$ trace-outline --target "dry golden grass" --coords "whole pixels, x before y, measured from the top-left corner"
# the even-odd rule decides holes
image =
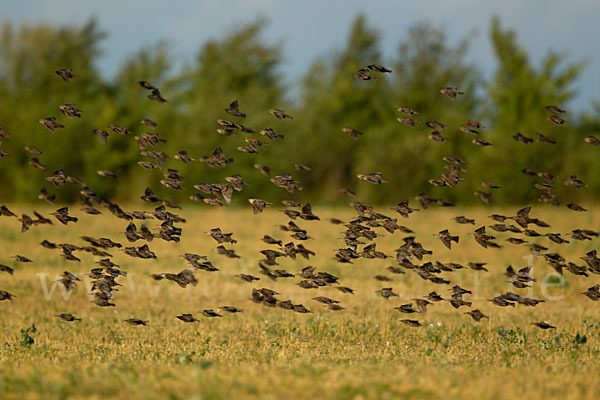
[[[294,273],[309,264],[340,277],[340,284],[356,289],[356,295],[343,294],[332,287],[305,290],[294,284],[299,278],[287,278],[273,282],[264,277],[251,285],[232,276],[243,271],[257,275],[261,249],[272,248],[259,240],[265,233],[287,241],[288,235],[275,226],[288,220],[282,213],[270,210],[256,217],[249,209],[203,209],[183,212],[187,219],[180,244],[154,240],[149,247],[158,254],[158,260],[138,260],[112,250],[115,261],[129,274],[115,297],[117,308],[101,308],[90,303],[83,281],[66,300],[59,287],[46,301],[40,274],[50,289],[55,276],[65,270],[81,275],[94,266],[95,257],[80,252],[81,263],[65,261],[57,252],[38,245],[44,238],[59,243],[83,244],[79,236],[107,237],[126,243],[121,234],[128,222],[107,216],[92,217],[71,211],[82,219],[75,225],[38,226],[23,235],[15,218],[0,217],[0,263],[17,267],[13,276],[0,272],[0,288],[18,296],[12,302],[0,301],[0,398],[246,398],[355,399],[370,398],[525,399],[556,398],[565,399],[600,398],[597,384],[600,329],[598,305],[579,293],[599,281],[594,274],[587,279],[566,273],[565,284],[542,287],[542,280],[551,270],[541,258],[533,261],[536,283],[532,292],[511,289],[523,295],[548,299],[536,307],[497,308],[485,300],[509,290],[503,273],[507,265],[526,266],[530,253],[527,247],[504,244],[505,234],[496,234],[504,249],[481,249],[468,234],[474,227],[455,224],[450,218],[463,214],[477,219],[479,226],[490,223],[487,209],[429,209],[398,222],[414,229],[418,240],[435,254],[426,260],[488,262],[489,273],[469,270],[441,275],[473,291],[473,305],[491,317],[478,324],[445,302],[433,305],[425,314],[403,315],[392,308],[435,290],[447,297],[449,287],[421,280],[416,274],[394,275],[385,270],[394,260],[361,260],[345,266],[332,260],[343,227],[330,224],[326,219],[333,216],[349,221],[354,215],[351,209],[315,209],[322,221],[298,221],[315,238],[304,245],[318,254],[311,261],[279,259],[282,268]],[[196,273],[199,285],[182,289],[172,282],[151,280],[150,273],[182,271],[188,265],[179,256],[186,251],[206,255],[221,271]],[[600,213],[580,213],[534,208],[532,215],[552,224],[550,231],[566,233],[577,227],[599,230]],[[283,294],[278,298],[302,303],[314,312],[305,315],[253,303],[250,299],[251,288],[269,287]],[[209,319],[196,315],[202,322],[187,325],[173,318],[177,315],[230,304],[245,309],[244,313]],[[216,242],[203,232],[218,226],[239,241],[232,246],[242,258],[235,261],[216,254]],[[598,246],[598,240],[550,246],[544,238],[537,240],[576,264],[584,253]],[[392,255],[405,235],[398,232],[378,238],[378,249]],[[447,227],[462,240],[449,252],[432,234]],[[332,312],[310,298],[321,295],[341,300],[344,311]],[[373,291],[389,285],[402,296],[385,301]],[[65,323],[52,315],[68,311],[84,319],[79,323]],[[129,326],[121,321],[132,317],[151,320],[148,327]],[[556,331],[543,331],[528,324],[545,320],[559,327]],[[32,345],[22,344],[22,330],[35,324]],[[33,258],[34,264],[15,264],[9,257],[18,253]],[[420,319],[425,326],[411,329],[399,321],[404,318]],[[375,281],[376,273],[392,277],[391,283]],[[12,211],[27,212],[31,209],[15,205]]]

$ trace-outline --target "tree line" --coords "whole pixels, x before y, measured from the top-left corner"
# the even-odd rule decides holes
[[[563,106],[576,96],[572,85],[586,63],[570,61],[560,52],[549,52],[539,65],[534,65],[513,30],[503,27],[496,17],[491,22],[489,36],[497,66],[491,79],[486,80],[476,64],[466,61],[469,38],[452,45],[442,29],[424,22],[408,28],[392,59],[382,57],[380,33],[360,14],[353,22],[344,46],[314,61],[298,83],[295,97],[281,72],[283,45],[263,40],[264,20],[256,20],[201,44],[193,60],[176,71],[167,44],[160,43],[133,53],[112,77],[103,77],[97,66],[105,33],[93,19],[80,26],[22,25],[15,29],[9,22],[3,23],[0,41],[0,126],[12,136],[3,139],[0,148],[10,154],[0,159],[0,202],[35,201],[43,185],[61,201],[73,201],[79,189],[73,184],[57,191],[45,178],[58,168],[85,181],[95,193],[114,199],[134,200],[149,186],[160,196],[176,201],[188,200],[194,184],[223,182],[226,176],[238,174],[251,183],[244,195],[275,201],[289,197],[288,193],[273,184],[253,166],[257,163],[266,164],[277,175],[290,172],[303,188],[293,198],[314,203],[334,203],[351,201],[340,189],[353,189],[361,201],[390,204],[413,198],[420,193],[463,204],[480,203],[473,191],[482,190],[480,182],[493,182],[504,188],[494,192],[493,204],[534,203],[541,192],[532,185],[543,180],[520,173],[521,168],[557,174],[554,193],[571,203],[600,196],[600,176],[597,172],[600,148],[583,140],[600,132],[600,104],[587,114],[566,113],[567,124],[558,127],[548,121],[547,105]],[[185,177],[184,191],[171,190],[159,184],[163,170],[144,171],[135,162],[145,160],[132,136],[112,135],[104,146],[92,132],[112,124],[122,126],[136,134],[150,131],[139,122],[146,117],[158,123],[157,134],[168,141],[158,148],[171,156],[184,149],[193,157],[209,156],[217,146],[236,161],[225,168],[213,168],[197,162],[186,164],[172,159],[166,163]],[[432,186],[428,181],[445,173],[443,155],[467,159],[465,181],[454,188]],[[233,120],[258,131],[270,127],[286,138],[272,142],[257,134],[217,135],[218,118]],[[494,146],[480,147],[471,143],[472,137],[457,129],[467,120],[477,120],[486,126],[481,135]],[[390,67],[392,74],[378,74],[376,80],[364,81],[352,77],[360,67],[375,63]],[[397,122],[401,105],[418,111],[421,122],[414,129]],[[423,124],[433,119],[450,127],[441,133],[450,140],[437,144],[426,137],[432,130]],[[236,150],[247,136],[267,141],[258,154],[247,154]],[[557,140],[555,145],[536,142],[525,145],[511,138],[518,132],[534,139],[537,132]],[[158,87],[168,103],[151,102],[138,81],[147,81]],[[357,180],[356,174],[380,171],[387,183],[384,188]],[[582,178],[590,187],[575,194],[561,183],[571,174]],[[32,157],[23,147],[33,145],[45,152],[37,158],[48,168],[44,171],[27,165]],[[70,102],[83,110],[82,118],[69,120],[56,107]],[[53,115],[66,127],[51,134],[37,120]],[[235,99],[248,118],[234,118],[223,110]],[[60,68],[70,68],[79,76],[66,85],[54,72]],[[439,92],[446,86],[457,87],[467,93],[453,101]],[[285,109],[295,120],[277,120],[266,111],[275,108]],[[342,132],[343,127],[351,127],[363,133],[356,141]],[[97,175],[98,168],[118,174],[117,181]],[[294,171],[294,163],[305,163],[312,171]]]

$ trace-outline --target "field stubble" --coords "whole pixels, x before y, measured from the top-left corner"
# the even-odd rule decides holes
[[[477,323],[445,302],[435,304],[424,314],[403,315],[393,308],[435,290],[448,297],[448,286],[424,281],[411,271],[403,275],[389,273],[385,267],[398,264],[393,260],[358,260],[353,264],[340,264],[332,259],[344,227],[328,223],[329,216],[349,221],[355,214],[348,209],[315,208],[322,221],[298,221],[314,239],[304,245],[318,254],[309,260],[279,259],[282,268],[296,274],[307,264],[340,277],[340,284],[356,289],[355,295],[341,293],[333,287],[305,290],[294,284],[301,279],[287,277],[274,282],[258,273],[259,250],[274,247],[259,240],[265,234],[287,241],[288,235],[276,226],[288,222],[284,214],[271,210],[256,216],[248,209],[188,209],[180,244],[155,239],[149,246],[158,256],[157,260],[138,260],[112,250],[113,259],[129,276],[117,279],[123,285],[114,298],[117,307],[100,308],[89,302],[85,279],[68,295],[52,282],[65,269],[83,278],[97,258],[81,252],[81,263],[67,261],[38,244],[45,238],[57,243],[81,244],[80,236],[108,237],[123,243],[126,222],[109,216],[91,217],[72,211],[82,219],[74,225],[39,226],[22,235],[16,219],[0,218],[1,263],[15,267],[14,277],[0,272],[0,288],[18,296],[12,301],[0,302],[0,388],[2,398],[96,398],[119,397],[140,398],[343,398],[483,398],[600,398],[597,385],[600,325],[598,305],[579,293],[598,282],[595,275],[585,278],[566,273],[563,283],[542,258],[532,258],[528,247],[502,242],[509,235],[496,233],[503,249],[482,249],[467,234],[475,227],[455,224],[450,218],[463,214],[478,220],[476,227],[491,223],[486,209],[437,209],[422,211],[398,222],[414,230],[418,241],[435,253],[425,260],[462,263],[487,261],[489,272],[466,270],[441,275],[473,291],[472,304],[491,318]],[[578,213],[535,207],[531,214],[553,225],[548,231],[566,233],[576,228],[600,229],[600,213]],[[198,286],[182,289],[173,282],[152,280],[150,273],[177,272],[189,267],[179,255],[188,252],[206,255],[221,271],[213,272],[197,271]],[[280,298],[303,304],[314,313],[300,314],[251,302],[251,288],[269,287],[281,293]],[[508,264],[519,268],[533,262],[533,276],[538,280],[531,291],[510,289],[503,274]],[[499,308],[485,300],[509,290],[532,297],[547,299],[536,307]],[[541,237],[538,241],[576,264],[584,253],[598,247],[598,239],[558,246]],[[204,233],[215,226],[232,233],[238,243],[230,246],[243,258],[233,260],[216,254],[217,243]],[[173,317],[225,305],[241,307],[245,312],[212,319],[196,315],[202,321],[187,325]],[[405,235],[399,232],[377,238],[377,249],[393,256]],[[432,234],[446,228],[462,239],[448,251]],[[310,299],[316,295],[339,299],[346,310],[335,312]],[[373,291],[391,286],[401,297],[384,300]],[[232,275],[242,272],[260,276],[262,280],[248,285]],[[69,324],[52,316],[67,311],[84,320]],[[129,326],[121,321],[132,317],[150,320],[149,327]],[[529,323],[546,320],[559,328],[543,332]],[[9,262],[12,255],[23,254],[34,261],[33,265]],[[399,321],[407,317],[421,320],[423,328],[410,328]],[[374,275],[387,275],[393,282],[376,281]],[[21,331],[35,324],[36,332]]]

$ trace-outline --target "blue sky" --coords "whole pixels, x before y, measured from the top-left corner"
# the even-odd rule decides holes
[[[103,47],[104,53],[99,65],[108,76],[136,50],[164,39],[170,44],[175,58],[182,61],[191,60],[203,42],[208,38],[218,37],[240,23],[265,15],[270,22],[264,36],[273,42],[284,40],[284,60],[283,71],[291,82],[305,71],[313,59],[343,45],[351,22],[358,13],[365,13],[370,25],[378,28],[382,34],[383,54],[390,57],[395,53],[397,45],[412,24],[425,20],[444,28],[452,43],[468,36],[474,36],[468,58],[477,63],[486,76],[492,75],[495,64],[487,36],[491,16],[498,15],[504,27],[516,29],[520,43],[528,50],[535,64],[550,50],[565,52],[571,61],[587,59],[588,65],[577,82],[578,98],[569,105],[572,109],[581,111],[589,108],[592,100],[600,101],[600,23],[600,0],[511,0],[495,1],[473,0],[424,0],[420,1],[368,0],[308,0],[298,1],[276,0],[242,0],[202,1],[180,0],[108,0],[94,1],[72,0],[19,0],[0,2],[0,21],[11,20],[13,24],[45,22],[56,24],[84,23],[90,17],[98,18],[101,28],[109,33]]]

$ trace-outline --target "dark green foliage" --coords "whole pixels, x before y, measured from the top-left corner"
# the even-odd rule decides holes
[[[32,326],[24,329],[21,329],[21,334],[20,345],[24,347],[31,347],[35,342],[34,338],[29,335],[32,333],[36,333],[37,329],[34,323]]]
[[[518,170],[525,168],[557,174],[556,195],[567,203],[581,200],[561,182],[571,174],[582,178],[590,186],[578,196],[600,195],[600,174],[592,174],[600,149],[584,142],[583,138],[600,133],[600,105],[594,112],[582,116],[566,113],[567,124],[559,127],[547,121],[546,105],[565,106],[575,95],[572,84],[585,64],[581,62],[566,64],[563,54],[550,52],[538,67],[532,65],[525,50],[519,45],[514,31],[503,29],[495,18],[489,35],[499,65],[491,82],[485,82],[475,66],[465,61],[468,39],[451,45],[443,31],[427,23],[411,26],[392,60],[383,59],[379,50],[380,36],[361,15],[354,21],[344,47],[315,60],[300,82],[298,99],[291,100],[280,69],[283,47],[264,38],[262,18],[202,44],[192,63],[174,72],[168,45],[163,42],[132,55],[112,79],[103,79],[96,66],[104,34],[93,19],[80,27],[24,26],[15,29],[8,23],[3,24],[0,43],[0,123],[12,136],[0,148],[11,155],[0,160],[0,201],[35,201],[42,185],[62,201],[73,201],[80,188],[69,183],[60,191],[43,179],[59,168],[84,180],[95,193],[126,201],[138,198],[147,186],[163,197],[181,202],[195,192],[191,186],[202,182],[221,183],[226,176],[239,174],[252,183],[242,195],[234,196],[234,201],[243,202],[250,196],[276,201],[291,196],[254,168],[255,162],[271,166],[274,175],[289,173],[305,187],[294,198],[316,202],[347,202],[339,188],[346,187],[356,190],[361,200],[382,203],[398,202],[421,193],[463,203],[479,203],[472,191],[481,190],[480,182],[493,182],[505,188],[495,193],[494,204],[533,203],[540,192],[532,186],[541,179],[521,175]],[[167,167],[178,169],[185,178],[183,193],[162,187],[160,170],[146,171],[136,165],[137,161],[152,161],[140,155],[137,143],[132,136],[111,135],[105,147],[91,131],[115,124],[138,134],[151,131],[138,122],[145,117],[158,122],[157,133],[169,142],[158,149],[172,155],[184,149],[193,157],[209,156],[217,146],[236,161],[223,170],[198,163],[184,164],[176,160],[167,160]],[[452,189],[434,187],[426,181],[446,172],[441,156],[468,158],[466,182]],[[457,129],[469,118],[486,124],[481,137],[495,144],[487,149],[470,143],[474,137]],[[241,133],[228,137],[216,134],[218,117],[256,129],[257,134]],[[358,69],[374,62],[392,68],[392,74],[372,73],[376,80],[364,81],[352,77]],[[557,146],[535,142],[526,146],[511,139],[517,131],[535,139],[536,131],[557,139]],[[426,137],[432,130],[424,124],[435,119],[450,127],[441,133],[451,140],[437,144]],[[415,118],[423,121],[413,129],[395,120],[404,116],[395,109],[403,105],[421,112]],[[383,188],[358,180],[355,174],[381,171],[388,182]],[[49,168],[43,172],[26,164],[33,157],[22,148],[27,145],[39,147],[45,154],[37,158]],[[267,142],[257,154],[240,153],[237,149],[248,136]],[[155,85],[169,102],[160,104],[145,97],[150,93],[138,86],[142,79]],[[72,102],[84,111],[82,119],[67,119],[56,106]],[[51,134],[37,120],[52,116],[67,127]],[[80,76],[66,84],[53,71],[69,67]],[[234,117],[223,111],[236,98],[247,118]],[[285,135],[285,139],[272,142],[257,133],[269,127]],[[449,85],[467,92],[453,101],[438,91]],[[285,109],[295,120],[278,120],[267,112],[271,108]],[[364,133],[356,142],[341,131],[348,126]],[[98,168],[118,173],[118,181],[96,175]],[[293,171],[293,164],[303,162],[312,168],[311,172]]]

